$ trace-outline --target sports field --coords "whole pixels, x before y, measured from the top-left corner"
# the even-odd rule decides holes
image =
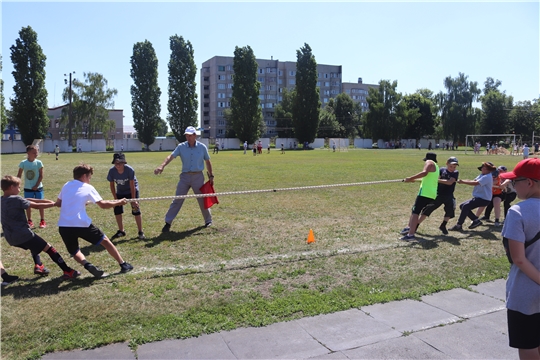
[[[124,259],[135,267],[129,274],[117,274],[119,267],[104,249],[81,242],[81,248],[87,259],[112,274],[105,279],[95,279],[67,255],[56,226],[59,210],[55,208],[46,210],[47,229],[35,229],[39,235],[54,245],[69,265],[82,272],[81,279],[62,282],[60,269],[42,252],[42,262],[52,271],[48,278],[33,276],[33,263],[29,252],[11,247],[2,240],[2,260],[8,272],[21,277],[19,281],[2,289],[1,338],[3,359],[35,358],[47,352],[100,346],[116,342],[128,342],[133,348],[142,343],[170,338],[181,338],[245,326],[261,326],[276,322],[404,298],[417,298],[425,294],[505,277],[509,268],[501,242],[500,229],[489,223],[474,230],[442,236],[438,228],[443,216],[442,207],[422,224],[417,234],[418,242],[408,243],[399,240],[399,232],[407,223],[419,184],[394,182],[374,185],[224,196],[212,209],[214,226],[206,228],[196,200],[187,198],[169,233],[161,234],[165,213],[171,200],[140,202],[146,240],[137,240],[137,228],[129,210],[123,215],[127,236],[114,241]],[[425,150],[351,150],[347,152],[334,152],[326,150],[273,152],[257,156],[237,151],[222,151],[212,157],[216,192],[270,189],[402,179],[422,171]],[[105,199],[112,199],[106,177],[113,153],[61,154],[57,162],[53,155],[40,154],[45,167],[44,186],[46,199],[55,199],[63,184],[72,178],[72,170],[81,160],[95,167],[91,182]],[[179,158],[168,165],[161,176],[152,174],[169,152],[126,153],[127,163],[135,168],[142,198],[173,195],[181,167]],[[512,168],[522,157],[475,155],[440,150],[438,154],[440,167],[450,155],[459,157],[460,179],[474,179],[483,160]],[[89,205],[88,212],[94,223],[111,237],[117,230],[113,212]],[[1,173],[14,175],[25,154],[1,155]],[[472,186],[456,185],[456,196],[458,203],[471,197]],[[308,245],[306,239],[310,229],[314,230],[315,242]],[[33,222],[39,222],[39,211],[33,210]]]

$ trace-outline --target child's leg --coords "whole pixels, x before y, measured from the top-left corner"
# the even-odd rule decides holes
[[[32,220],[31,217],[31,208],[29,207],[30,208],[26,209],[27,220],[31,221]]]
[[[539,360],[540,358],[540,347],[532,349],[518,349],[519,358],[522,360]]]
[[[39,209],[40,214],[40,218],[41,220],[45,220],[44,213],[45,213],[45,209]]]
[[[67,265],[61,256],[57,251],[51,244],[47,243],[47,245],[43,248],[43,252],[46,252],[53,261],[64,271],[71,271],[72,269],[68,266]]]
[[[105,236],[101,242],[101,244],[117,262],[120,264],[124,263],[124,261],[118,251],[114,244],[110,241],[108,237]]]
[[[124,231],[123,220],[123,215],[121,214],[117,215],[115,215],[116,220],[118,227],[119,230]]]
[[[135,219],[138,229],[138,231],[141,232],[142,230],[142,217],[141,215],[137,215],[136,217],[135,215]]]

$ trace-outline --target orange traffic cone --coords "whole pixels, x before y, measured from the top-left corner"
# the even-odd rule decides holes
[[[315,242],[314,234],[312,229],[311,228],[308,235],[307,242],[309,244]]]

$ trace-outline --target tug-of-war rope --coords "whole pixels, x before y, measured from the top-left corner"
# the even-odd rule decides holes
[[[338,187],[367,185],[388,183],[403,182],[403,179],[397,179],[393,180],[386,180],[362,182],[355,183],[337,184],[324,185],[308,186],[273,189],[249,190],[202,194],[191,194],[175,196],[166,196],[154,197],[131,199],[125,199],[129,202],[151,201],[156,200],[179,199],[207,197],[213,197],[231,195],[237,195],[250,194],[274,192],[292,191],[303,190],[318,189]]]

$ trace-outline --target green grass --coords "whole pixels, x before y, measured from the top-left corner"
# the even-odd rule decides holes
[[[37,278],[32,274],[33,263],[29,253],[2,243],[2,260],[8,271],[23,278],[18,282],[2,289],[2,357],[6,359],[36,358],[48,352],[101,346],[110,343],[127,341],[134,350],[139,344],[170,338],[182,338],[245,326],[262,326],[276,322],[406,298],[417,299],[425,294],[505,277],[509,268],[500,239],[500,229],[484,226],[474,230],[442,236],[437,228],[444,214],[441,207],[419,228],[419,243],[401,243],[398,233],[407,223],[419,184],[389,183],[383,184],[283,192],[222,196],[213,208],[214,226],[206,229],[196,201],[188,198],[168,234],[160,234],[170,200],[142,202],[143,224],[147,239],[138,241],[135,221],[129,212],[123,215],[127,236],[115,242],[122,256],[136,267],[132,273],[119,275],[116,262],[102,249],[81,241],[81,248],[89,260],[113,275],[96,281],[68,256],[57,230],[58,208],[45,210],[49,227],[35,231],[55,246],[69,264],[83,273],[76,281],[60,281],[61,272],[44,253],[41,258],[52,274],[47,278]],[[277,151],[255,157],[242,151],[223,151],[212,157],[216,192],[268,189],[400,179],[421,172],[425,152],[414,150],[353,150],[333,153],[327,150],[289,151],[283,155]],[[86,153],[82,154],[61,154],[59,161],[44,153],[40,158],[45,164],[45,198],[55,199],[63,184],[71,179],[73,167],[83,160],[95,167],[92,182],[104,199],[112,199],[106,177],[113,153]],[[128,163],[134,167],[140,184],[141,197],[172,196],[178,179],[180,160],[174,160],[159,177],[152,171],[169,154],[164,152],[126,153]],[[476,156],[455,152],[439,151],[440,165],[449,155],[459,156],[461,179],[472,179],[478,174],[477,165],[486,160],[512,168],[520,159],[509,156]],[[117,229],[112,211],[89,205],[88,212],[95,224],[111,237]],[[24,154],[1,155],[1,175],[15,174]],[[471,197],[472,186],[458,185],[456,191],[458,203]],[[310,228],[314,231],[316,242],[308,245],[306,240]],[[39,221],[38,211],[33,210],[33,221]]]

